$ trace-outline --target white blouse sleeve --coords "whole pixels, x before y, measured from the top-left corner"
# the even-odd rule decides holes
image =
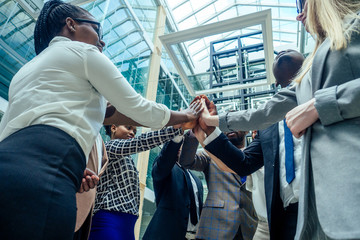
[[[137,122],[148,127],[159,129],[165,126],[168,122],[170,118],[170,110],[165,105],[150,101],[144,98],[134,90],[128,82],[122,75],[113,63],[105,55],[94,49],[90,49],[87,53],[85,61],[85,73],[90,82],[98,92],[104,96],[110,103],[114,105],[119,112],[127,116]]]

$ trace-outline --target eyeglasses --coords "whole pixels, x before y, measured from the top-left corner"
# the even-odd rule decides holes
[[[102,40],[103,36],[102,28],[100,23],[98,22],[85,19],[75,18],[72,19],[79,22],[83,22],[97,25],[97,29],[94,30],[97,32],[99,39],[100,40]]]
[[[299,14],[302,13],[303,9],[303,0],[296,0],[297,13]]]

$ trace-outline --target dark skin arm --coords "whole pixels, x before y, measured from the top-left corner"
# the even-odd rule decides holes
[[[171,111],[169,122],[165,125],[168,126],[172,126],[192,121],[198,119],[199,115],[200,114],[202,110],[202,106],[200,102],[201,101],[195,101],[190,104],[189,108],[186,109],[182,111]],[[113,124],[118,125],[122,125],[143,126],[130,118],[119,112],[110,104],[108,104],[105,117],[103,124],[106,125],[111,125]]]

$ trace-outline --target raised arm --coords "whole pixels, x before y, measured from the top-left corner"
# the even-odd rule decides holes
[[[262,130],[283,119],[288,111],[297,106],[297,103],[295,91],[296,86],[292,86],[291,88],[287,89],[283,89],[277,93],[270,99],[265,103],[256,109],[251,109],[233,112],[229,112],[221,114],[217,116],[213,116],[209,115],[205,116],[201,115],[208,126],[218,126],[222,132],[237,131],[249,131],[255,129]]]
[[[203,153],[196,153],[198,146],[199,143],[192,131],[188,131],[184,136],[184,141],[182,149],[180,156],[179,163],[185,168],[186,168],[198,171],[203,171],[209,166],[210,160],[209,156]]]
[[[172,169],[176,163],[176,162],[178,158],[178,153],[181,146],[182,142],[176,143],[178,142],[171,141],[163,145],[162,150],[158,156],[155,160],[153,164],[152,175],[154,183],[160,181],[164,179],[170,174]]]
[[[194,120],[198,118],[198,113],[194,112],[175,112],[170,110],[164,105],[146,99],[136,92],[122,75],[113,63],[106,56],[95,49],[93,49],[88,51],[86,58],[84,62],[85,66],[85,76],[90,82],[94,88],[110,102],[111,102],[120,113],[133,120],[135,124],[159,129],[167,125],[174,125]]]
[[[164,144],[172,139],[176,136],[180,135],[182,131],[180,128],[176,129],[173,127],[169,127],[156,131],[152,131],[144,133],[139,136],[135,137],[131,139],[115,139],[110,141],[106,143],[106,148],[108,155],[115,155],[115,158],[118,158],[122,156],[129,155],[149,150],[157,146]]]
[[[201,111],[201,104],[198,102],[194,102],[186,109],[180,112],[170,110],[170,118],[166,125],[167,126],[171,126],[187,122],[193,121],[197,119],[199,114]],[[117,111],[115,107],[109,103],[108,102],[105,117],[103,124],[105,125],[109,125],[113,124],[118,125],[120,125],[145,126],[118,111]]]
[[[251,174],[260,168],[264,165],[262,151],[260,141],[257,137],[244,151],[242,151],[234,146],[228,139],[225,135],[218,130],[216,130],[212,133],[216,136],[208,136],[208,138],[216,138],[205,146],[205,149],[214,155],[221,160],[224,164],[235,172],[239,175],[243,177]]]
[[[324,70],[325,83],[322,89],[317,90],[314,94],[314,98],[290,111],[286,116],[287,122],[289,127],[295,136],[299,137],[304,133],[306,129],[319,120],[323,126],[327,126],[351,119],[360,117],[360,109],[359,105],[360,99],[360,34],[357,33],[349,44],[347,48],[341,51],[330,51],[327,57]],[[358,20],[358,27],[360,24]]]

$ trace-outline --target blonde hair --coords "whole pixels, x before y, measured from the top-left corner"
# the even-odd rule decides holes
[[[316,43],[314,51],[306,59],[299,73],[295,78],[295,82],[301,82],[305,75],[310,71],[315,54],[320,45],[327,37],[330,42],[330,48],[333,50],[340,50],[346,48],[350,40],[352,33],[360,30],[356,28],[349,28],[349,25],[345,22],[345,18],[354,19],[360,19],[360,16],[356,14],[360,9],[360,0],[307,0],[307,18],[306,23],[308,31],[315,39]]]

